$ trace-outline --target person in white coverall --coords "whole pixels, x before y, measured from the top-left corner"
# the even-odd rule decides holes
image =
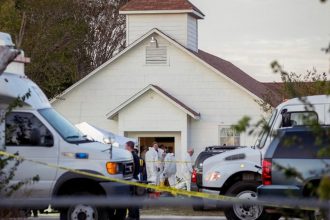
[[[159,147],[158,150],[158,159],[159,163],[160,173],[162,173],[164,169],[164,159],[166,155],[166,154],[165,150]]]
[[[147,181],[150,183],[157,185],[159,185],[160,177],[159,155],[158,152],[158,144],[155,142],[152,147],[149,147],[149,149],[146,153],[145,155],[145,159],[147,175]]]
[[[160,176],[160,184],[158,185],[163,186],[164,186],[165,182],[165,177],[163,176],[164,166],[164,159],[166,155],[166,153],[163,145],[160,145],[158,149],[158,155],[159,159],[158,157],[159,165],[158,163],[160,170],[159,172]]]
[[[194,153],[194,150],[191,148],[190,147],[187,151],[183,165],[183,171],[182,169],[183,179],[185,183],[187,191],[190,191],[191,189],[191,176],[193,171],[192,164],[192,158],[191,158]]]
[[[176,170],[177,172],[175,157],[173,153],[167,153],[164,160],[164,170],[162,175],[164,179],[167,178],[169,183],[170,187],[175,187],[176,183]]]

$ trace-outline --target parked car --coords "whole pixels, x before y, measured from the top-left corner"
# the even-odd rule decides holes
[[[206,159],[224,152],[232,150],[239,148],[241,148],[241,146],[210,146],[205,148],[205,150],[200,153],[197,157],[195,162],[191,180],[191,189],[192,191],[203,192],[208,192],[208,189],[205,187],[203,187],[203,163]],[[199,211],[204,210],[205,206],[203,205],[199,205],[197,206],[193,206],[194,211]]]
[[[330,155],[323,152],[326,149],[330,149],[330,126],[323,126],[321,130],[317,132],[309,127],[301,126],[292,128],[280,129],[278,133],[266,152],[262,166],[262,181],[263,185],[257,188],[258,197],[262,199],[273,198],[306,198],[317,196],[316,190],[323,176],[330,174]],[[289,214],[293,214],[295,212],[290,211]]]

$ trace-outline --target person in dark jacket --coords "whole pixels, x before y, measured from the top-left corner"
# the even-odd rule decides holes
[[[138,155],[136,153],[134,149],[134,142],[130,141],[129,140],[126,144],[125,148],[132,153],[134,165],[133,173],[133,177],[135,180],[139,180],[140,166],[140,159]],[[139,220],[140,218],[139,207],[132,207],[128,209],[128,219],[133,220]],[[135,194],[135,190],[132,190],[133,195]]]

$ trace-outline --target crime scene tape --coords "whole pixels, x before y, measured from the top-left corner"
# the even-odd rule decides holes
[[[147,163],[149,162],[150,164],[150,162],[155,163],[179,163],[192,164],[192,162],[190,161],[186,161],[174,160],[172,161],[168,160],[170,161],[164,160],[165,161],[158,160],[156,161],[143,161]]]
[[[215,195],[199,192],[186,191],[186,190],[179,189],[163,186],[157,186],[155,185],[136,182],[120,179],[105,176],[96,174],[93,174],[88,172],[77,170],[66,167],[39,161],[28,159],[18,155],[12,154],[9,153],[4,151],[0,151],[0,155],[5,156],[16,159],[16,160],[32,162],[33,163],[46,166],[51,168],[64,170],[70,172],[85,176],[91,177],[114,182],[140,187],[148,189],[152,189],[156,191],[167,192],[176,195],[190,196],[194,197],[201,198],[216,200],[224,200],[228,201],[237,199],[238,198],[220,195]]]
[[[0,155],[8,157],[13,158],[20,161],[26,161],[31,162],[37,164],[46,166],[50,168],[59,169],[74,173],[85,176],[104,180],[109,181],[120,183],[143,188],[150,189],[157,191],[170,193],[174,195],[179,195],[198,198],[214,200],[225,202],[229,202],[233,204],[238,203],[242,203],[242,200],[236,197],[233,197],[221,195],[209,194],[201,192],[189,191],[163,186],[159,186],[148,184],[119,179],[91,173],[83,171],[73,169],[66,167],[39,161],[28,159],[18,155],[8,153],[4,151],[0,151]],[[282,205],[283,204],[264,203],[268,206],[273,207],[288,208],[292,208],[292,206]],[[316,209],[305,205],[300,209],[307,210],[314,210]]]

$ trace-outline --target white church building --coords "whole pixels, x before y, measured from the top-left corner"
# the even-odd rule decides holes
[[[253,145],[256,137],[251,137],[246,134],[239,134],[232,131],[231,126],[236,123],[245,115],[258,119],[263,113],[256,101],[262,98],[267,90],[267,84],[259,82],[231,63],[198,48],[198,21],[204,18],[204,14],[196,7],[187,0],[132,0],[120,9],[120,13],[126,16],[127,25],[126,48],[118,54],[52,100],[53,107],[74,123],[87,122],[93,125],[130,138],[136,138],[141,146],[149,147],[154,140],[173,149],[178,159],[182,158],[188,147],[194,147],[196,155],[207,146],[218,145]]]

